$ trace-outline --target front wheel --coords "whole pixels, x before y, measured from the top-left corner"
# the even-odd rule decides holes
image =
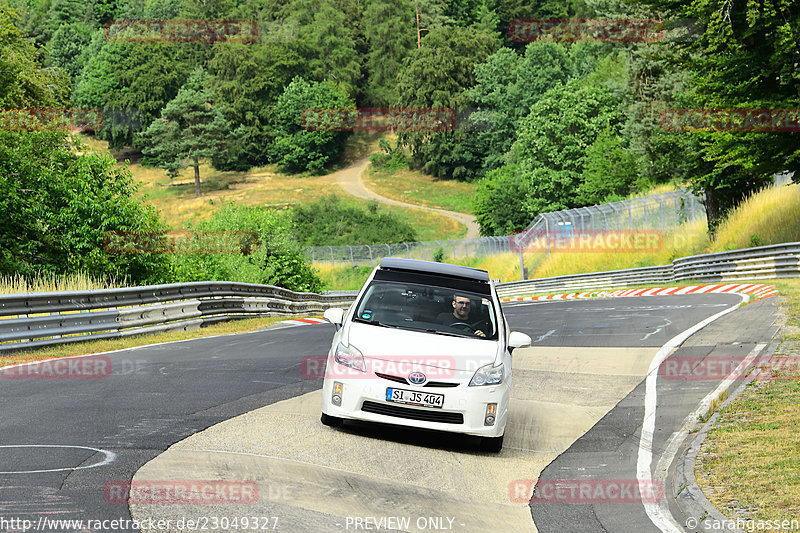
[[[484,451],[488,452],[497,453],[502,450],[504,435],[497,437],[481,437],[480,448]]]
[[[344,420],[341,418],[332,416],[322,413],[321,416],[321,422],[325,425],[330,427],[337,428],[342,427]]]

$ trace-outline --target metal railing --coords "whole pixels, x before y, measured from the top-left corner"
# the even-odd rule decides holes
[[[800,242],[797,242],[680,258],[667,265],[593,273],[562,276],[504,283],[498,287],[498,293],[502,298],[559,291],[619,288],[691,280],[714,282],[730,282],[769,279],[800,276]]]
[[[663,233],[687,221],[705,217],[705,212],[700,199],[686,190],[661,193],[600,205],[540,214],[519,235],[483,237],[472,239],[423,241],[408,243],[390,243],[366,245],[324,246],[308,247],[306,253],[313,263],[328,262],[332,265],[376,265],[384,257],[404,257],[414,259],[433,260],[438,253],[444,261],[469,257],[479,257],[507,252],[516,252],[524,246],[518,241],[526,235],[560,233],[568,234],[573,231],[656,229]]]
[[[281,316],[288,317],[322,312],[329,307],[346,306],[351,303],[356,293],[352,291],[340,291],[323,294],[300,293],[274,286],[227,282],[194,282],[188,283],[112,289],[0,295],[0,354],[25,349],[97,339],[108,339],[141,334],[194,329],[230,319]]]
[[[269,316],[295,316],[322,312],[327,308],[351,305],[358,291],[339,291],[320,294],[295,292],[274,286],[227,282],[195,282],[189,283],[115,289],[0,295],[0,354],[25,349],[97,339],[115,338],[146,333],[194,329],[225,320]],[[609,289],[688,280],[719,281],[739,281],[800,276],[800,242],[679,258],[669,265],[554,277],[499,284],[497,293],[503,298],[564,290]]]

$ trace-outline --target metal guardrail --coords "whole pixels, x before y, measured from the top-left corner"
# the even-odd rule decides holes
[[[584,274],[562,276],[504,283],[498,287],[498,293],[502,298],[565,290],[619,288],[689,280],[727,282],[800,276],[800,242],[798,242],[692,256],[677,259],[669,265]]]
[[[278,316],[293,316],[323,312],[328,307],[348,306],[356,296],[356,291],[339,291],[325,294],[301,293],[273,286],[227,282],[195,282],[189,283],[113,289],[0,295],[0,354],[26,349],[97,339],[108,339],[141,334],[194,329],[230,319]]]
[[[272,316],[293,316],[322,312],[327,308],[351,305],[358,291],[338,291],[322,294],[296,292],[274,286],[227,282],[195,282],[190,283],[98,290],[0,295],[0,354],[25,349],[97,339],[108,339],[140,334],[193,329],[232,319]],[[565,290],[607,289],[690,280],[717,281],[737,281],[800,276],[800,242],[680,258],[668,265],[555,277],[503,283],[498,286],[498,295],[508,297]]]

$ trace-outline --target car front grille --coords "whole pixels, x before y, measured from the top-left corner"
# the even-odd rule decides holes
[[[422,386],[425,387],[435,387],[446,388],[455,387],[459,386],[459,383],[436,381],[429,381]],[[407,385],[409,385],[409,383],[405,378],[376,372],[375,375],[383,379]]]
[[[426,387],[446,387],[446,388],[459,386],[459,383],[446,382],[436,381],[429,381],[423,386]]]
[[[377,373],[376,371],[375,375],[381,378],[395,382],[396,382],[408,385],[408,383],[406,379],[401,377],[396,376],[392,376],[387,374]]]
[[[460,413],[455,413],[417,409],[384,404],[370,401],[363,401],[362,411],[389,416],[408,419],[424,421],[454,424],[463,424],[463,415]]]

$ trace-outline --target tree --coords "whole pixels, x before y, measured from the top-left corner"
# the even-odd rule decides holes
[[[296,35],[291,33],[287,35],[267,35],[258,42],[250,44],[219,44],[214,46],[214,54],[209,64],[214,90],[228,120],[235,132],[223,153],[213,159],[214,167],[223,170],[246,170],[253,166],[266,165],[269,159],[269,147],[275,138],[268,123],[271,109],[285,88],[296,74],[304,72],[305,65],[296,52]]]
[[[138,233],[162,232],[165,228],[154,209],[143,205],[134,198],[135,186],[128,168],[118,166],[112,157],[93,153],[77,155],[77,151],[88,152],[88,147],[73,144],[67,133],[55,131],[17,133],[0,131],[0,273],[28,276],[39,272],[62,273],[81,271],[100,277],[128,278],[135,283],[162,283],[168,280],[168,265],[163,255],[145,254],[119,254],[105,246],[109,232]]]
[[[532,106],[530,114],[522,121],[519,136],[511,151],[511,159],[519,162],[521,173],[531,183],[526,207],[533,216],[539,213],[581,206],[576,195],[581,183],[587,150],[603,130],[618,131],[624,119],[618,98],[607,87],[582,80],[572,80],[566,84],[554,87]]]
[[[531,107],[554,84],[567,82],[572,74],[572,63],[565,46],[549,42],[533,42],[526,47],[525,56],[520,58],[512,49],[503,48],[475,67],[476,84],[468,91],[469,100],[476,109],[469,117],[478,150],[477,156],[482,162],[481,174],[499,167],[505,162],[505,156],[515,139],[521,120],[528,115]]]
[[[469,101],[466,90],[476,82],[474,67],[483,61],[496,49],[498,42],[491,34],[471,27],[459,27],[443,26],[428,33],[422,40],[422,47],[415,50],[404,62],[404,66],[398,78],[398,105],[402,107],[449,108],[455,111],[468,107]],[[466,147],[470,136],[467,128],[462,127],[454,132],[400,132],[399,139],[401,143],[410,147],[413,166],[437,177],[462,178],[473,176],[480,167],[480,163],[472,150]]]
[[[297,27],[298,44],[303,43],[298,51],[303,57],[310,81],[327,81],[334,85],[350,98],[356,98],[360,91],[360,85],[362,65],[363,33],[359,27],[362,16],[361,8],[357,0],[292,0],[286,3],[282,11],[284,21]]]
[[[683,50],[671,68],[690,72],[688,92],[692,106],[710,109],[742,108],[796,108],[800,106],[800,51],[797,46],[800,36],[800,5],[790,0],[728,2],[720,0],[639,0],[640,4],[663,11],[671,18],[694,17],[706,31],[679,46]],[[771,133],[692,132],[676,134],[675,144],[687,148],[684,157],[696,160],[692,167],[698,172],[691,178],[694,191],[705,193],[709,228],[712,233],[727,212],[753,191],[770,182],[773,172],[793,171],[796,180],[800,180],[800,139],[791,133]]]
[[[315,82],[309,83],[301,77],[297,77],[287,86],[274,107],[269,123],[275,139],[270,147],[271,161],[277,163],[286,172],[319,171],[329,164],[338,160],[343,151],[346,132],[330,130],[325,127],[304,129],[303,124],[304,110],[319,109],[332,109],[334,115],[340,114],[340,110],[356,108],[354,103],[334,85],[327,82]]]
[[[64,70],[74,82],[80,74],[83,67],[80,61],[82,53],[90,44],[92,37],[92,30],[82,22],[74,22],[60,26],[56,29],[48,45],[50,63]]]
[[[520,200],[526,198],[529,190],[529,184],[520,173],[517,165],[505,165],[488,173],[480,182],[473,203],[473,212],[480,227],[481,235],[487,236],[498,235],[509,235],[518,230],[525,228],[533,218]]]
[[[625,148],[623,139],[607,128],[599,134],[588,150],[581,183],[578,190],[578,200],[581,204],[588,205],[606,203],[623,199],[636,188],[636,184],[638,177],[637,157]]]
[[[366,98],[370,105],[384,106],[391,105],[397,98],[396,86],[398,74],[401,70],[403,61],[416,45],[415,30],[412,23],[414,19],[414,6],[410,0],[391,1],[383,0],[371,0],[367,6],[364,16],[364,31],[368,46],[366,66],[367,75]]]
[[[20,18],[19,12],[0,2],[0,108],[12,108],[32,106],[53,106],[64,105],[69,91],[69,80],[61,69],[45,69],[39,64],[37,51],[31,42],[25,38],[19,28]]]
[[[173,100],[168,103],[161,112],[161,117],[153,122],[141,136],[145,147],[143,151],[150,161],[174,175],[177,170],[191,165],[194,169],[195,197],[201,196],[199,167],[200,160],[213,157],[220,152],[229,133],[228,125],[219,106],[213,105],[214,97],[212,91],[208,88],[209,76],[203,68],[197,68]]]

